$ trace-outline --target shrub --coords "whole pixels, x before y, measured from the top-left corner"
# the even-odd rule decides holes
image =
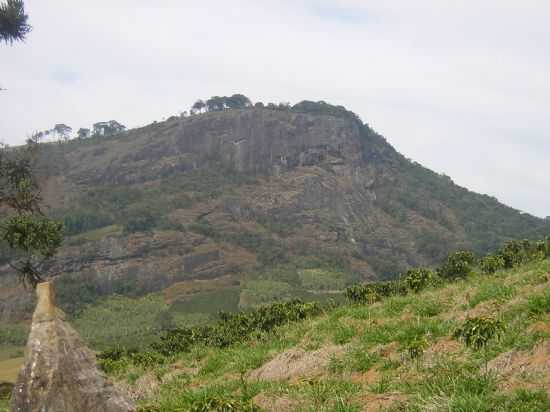
[[[548,258],[550,257],[550,236],[549,236],[544,239],[538,242],[537,242],[536,246],[537,250],[543,257]]]
[[[153,351],[144,351],[142,352],[138,352],[132,353],[130,357],[133,363],[136,365],[142,366],[147,368],[156,365],[160,365],[165,363],[166,359],[163,355],[157,352]]]
[[[111,349],[102,352],[97,356],[99,365],[101,369],[107,373],[112,374],[116,374],[122,371],[126,370],[130,363],[130,356],[136,352],[131,350],[117,346]]]
[[[432,271],[428,269],[424,268],[417,268],[415,269],[411,269],[407,271],[404,280],[408,287],[413,291],[417,293],[426,287],[432,284],[434,275]]]
[[[397,280],[396,281],[376,282],[371,283],[354,285],[346,288],[345,295],[347,299],[356,304],[370,304],[382,300],[382,298],[397,295],[407,295],[407,284]]]
[[[514,240],[505,244],[503,248],[498,253],[503,259],[505,268],[511,268],[520,264],[527,262],[533,258],[537,251],[535,246],[528,240]]]
[[[428,341],[425,337],[421,335],[417,335],[406,344],[406,350],[411,360],[416,360],[417,369],[419,370],[421,357],[428,346]]]
[[[503,257],[499,255],[488,255],[481,260],[480,266],[482,271],[487,274],[493,274],[497,271],[505,267],[505,262]]]
[[[499,339],[504,330],[504,324],[499,320],[487,317],[475,317],[473,318],[468,318],[461,327],[457,328],[454,333],[454,337],[458,339],[462,339],[467,346],[472,348],[477,351],[483,350],[484,352],[485,368],[487,373],[487,364],[488,360],[487,355],[487,348],[490,341],[495,338]]]
[[[472,270],[474,264],[476,260],[475,256],[472,252],[466,251],[459,251],[452,254],[448,257],[446,262],[439,268],[438,273],[441,277],[449,279],[453,279],[461,277],[466,277]]]
[[[276,327],[286,323],[300,320],[321,313],[321,306],[315,302],[304,303],[298,299],[287,302],[277,303],[246,312],[234,313],[220,313],[221,320],[214,325],[190,328],[177,328],[168,332],[162,337],[160,342],[152,345],[152,349],[164,355],[169,355],[188,351],[193,344],[200,344],[223,348],[245,340],[255,333],[263,333],[270,332]]]

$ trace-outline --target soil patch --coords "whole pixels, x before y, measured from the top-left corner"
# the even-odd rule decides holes
[[[333,357],[342,355],[344,351],[343,346],[326,346],[316,351],[308,352],[298,348],[293,348],[278,355],[273,359],[249,374],[248,379],[253,380],[287,380],[293,378],[315,377],[324,373],[330,362]]]
[[[373,384],[379,380],[380,376],[380,372],[375,368],[371,368],[371,369],[363,373],[359,372],[355,372],[351,374],[351,381],[358,384],[369,385]]]
[[[550,333],[550,323],[548,322],[538,321],[528,327],[528,332],[535,334],[533,333],[539,333],[543,334]]]
[[[550,340],[546,340],[536,345],[531,351],[510,351],[502,354],[488,363],[489,370],[493,371],[501,378],[499,386],[502,390],[510,391],[520,387],[542,388],[550,386]]]
[[[286,397],[277,397],[279,398],[268,397],[263,394],[258,394],[252,399],[255,405],[259,406],[263,411],[270,412],[288,412],[293,411],[299,409],[301,404],[300,401]]]
[[[362,404],[361,412],[380,412],[390,407],[394,404],[398,402],[402,402],[407,399],[406,395],[398,393],[389,393],[385,394],[369,394],[362,397],[360,401]]]

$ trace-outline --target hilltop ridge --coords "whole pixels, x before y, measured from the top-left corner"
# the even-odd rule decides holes
[[[44,145],[39,166],[44,176],[44,195],[50,207],[49,214],[64,221],[67,239],[56,264],[48,270],[58,276],[60,303],[71,314],[101,298],[115,294],[137,297],[170,289],[170,304],[188,300],[192,290],[231,290],[229,308],[248,307],[283,297],[313,295],[322,297],[359,280],[394,278],[411,266],[430,266],[442,261],[451,250],[466,248],[482,254],[515,237],[542,237],[550,232],[550,222],[519,212],[488,196],[476,194],[402,156],[382,137],[350,111],[326,103],[303,102],[292,107],[267,107],[224,110],[184,117],[177,117],[110,137],[98,137]],[[8,267],[4,265],[0,289],[4,298],[0,304],[0,320],[19,319],[31,306],[32,294],[22,298]],[[2,264],[10,257],[4,249]]]

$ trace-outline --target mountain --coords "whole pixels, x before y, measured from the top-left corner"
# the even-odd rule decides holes
[[[381,136],[344,107],[306,101],[291,107],[250,108],[216,111],[185,117],[176,117],[110,137],[96,137],[57,144],[44,144],[38,164],[49,214],[64,221],[67,239],[54,265],[47,269],[56,276],[60,304],[72,315],[101,298],[115,294],[136,297],[163,291],[167,305],[185,306],[192,297],[204,296],[215,310],[247,307],[287,296],[328,297],[359,280],[396,277],[410,266],[433,266],[455,249],[470,249],[482,254],[513,238],[539,238],[550,233],[550,223],[501,204],[493,197],[477,194],[454,184],[450,178],[433,172],[401,155]],[[22,293],[8,267],[3,265],[0,280],[0,320],[18,319],[32,312],[32,294]],[[5,248],[0,252],[4,265],[10,257]]]

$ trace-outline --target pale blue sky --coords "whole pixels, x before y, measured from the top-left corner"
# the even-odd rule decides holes
[[[242,92],[254,100],[273,101],[327,100],[355,111],[406,156],[447,175],[460,185],[492,195],[511,206],[541,216],[550,215],[550,179],[547,165],[550,154],[550,41],[550,3],[542,0],[467,0],[459,2],[452,0],[280,0],[276,1],[246,0],[225,1],[165,0],[154,2],[142,0],[26,0],[27,7],[34,29],[26,43],[0,47],[0,86],[9,89],[0,93],[0,139],[16,145],[30,133],[64,121],[75,129],[103,120],[116,119],[134,128],[185,110],[198,98]]]

